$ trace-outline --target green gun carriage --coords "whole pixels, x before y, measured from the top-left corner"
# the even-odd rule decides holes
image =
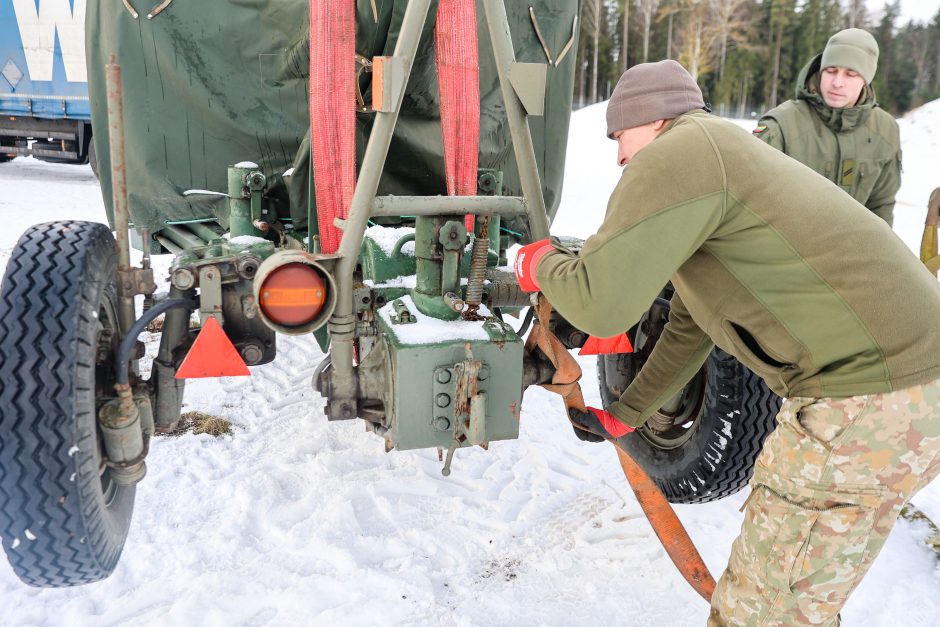
[[[547,237],[560,197],[578,45],[579,0],[534,0],[531,6],[494,0],[476,1],[480,126],[474,194],[448,196],[435,39],[435,1],[354,2],[355,52],[347,62],[354,81],[356,183],[348,214],[325,222],[317,208],[317,169],[310,149],[322,139],[310,121],[333,114],[310,106],[311,87],[330,92],[332,74],[309,71],[311,50],[328,47],[309,26],[307,3],[284,0],[255,4],[208,0],[195,4],[162,2],[147,16],[127,4],[88,2],[86,41],[100,179],[111,225],[70,221],[35,225],[22,236],[9,261],[0,292],[0,534],[13,570],[26,584],[55,588],[98,581],[111,574],[124,548],[137,483],[145,479],[149,440],[179,423],[186,377],[243,373],[276,359],[278,335],[313,335],[324,353],[311,382],[326,402],[309,410],[330,420],[359,420],[385,440],[387,451],[437,447],[449,474],[457,450],[517,438],[524,389],[550,380],[554,370],[538,349],[527,350],[522,339],[533,316],[532,297],[521,291],[507,263],[507,248]],[[745,485],[779,402],[757,377],[717,349],[700,372],[631,442],[631,451],[672,502],[705,502],[731,494]],[[629,334],[634,353],[599,357],[600,396],[608,402],[619,396],[645,362],[667,319],[671,288],[667,287]],[[569,350],[581,347],[586,335],[555,315],[551,328]],[[138,335],[161,316],[159,348],[147,361]],[[165,292],[155,282],[152,255],[173,255]],[[335,226],[343,233],[337,250],[325,250],[322,231]],[[131,265],[131,247],[144,253],[138,266]]]

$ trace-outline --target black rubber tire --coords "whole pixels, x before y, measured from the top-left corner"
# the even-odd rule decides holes
[[[116,317],[116,257],[114,239],[107,225],[70,221],[34,225],[19,239],[8,264],[0,291],[0,523],[3,547],[16,575],[27,584],[43,587],[63,587],[99,581],[112,573],[120,557],[130,522],[136,488],[115,484],[102,460],[96,415],[96,401],[113,383],[114,344],[118,341]]]
[[[96,179],[100,179],[98,168],[98,164],[94,140],[93,136],[89,142],[88,153],[87,157],[92,171]]]
[[[694,430],[681,445],[665,448],[657,444],[655,434],[646,425],[624,439],[627,452],[645,469],[670,502],[687,504],[708,502],[731,495],[744,487],[753,473],[753,468],[764,441],[776,426],[776,418],[782,399],[773,393],[760,378],[727,353],[717,348],[712,351],[703,367],[705,376],[704,397],[700,410],[689,428]],[[617,359],[630,359],[630,355],[599,356],[598,373],[601,395],[605,405],[618,399],[606,384],[606,369]]]

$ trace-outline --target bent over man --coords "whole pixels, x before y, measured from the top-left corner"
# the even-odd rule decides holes
[[[729,123],[705,113],[697,83],[677,62],[665,61],[632,67],[622,75],[607,108],[608,135],[618,141],[618,162],[626,168],[611,197],[603,224],[577,255],[548,240],[524,246],[516,263],[521,286],[540,290],[566,320],[597,337],[612,337],[631,328],[669,280],[675,288],[668,324],[643,369],[616,403],[572,416],[573,422],[602,438],[627,437],[691,379],[715,344],[736,357],[786,400],[779,413],[777,430],[767,439],[756,465],[742,530],[713,597],[710,625],[834,625],[839,611],[880,550],[906,501],[940,472],[940,340],[934,328],[940,313],[940,286],[887,225],[823,177]]]
[[[871,84],[876,72],[879,50],[874,37],[864,30],[853,28],[841,31],[830,38],[823,52],[812,59],[799,73],[795,98],[764,114],[754,132],[756,136],[834,182],[860,203],[891,225],[896,194],[900,186],[901,156],[898,124],[891,115],[878,107]]]

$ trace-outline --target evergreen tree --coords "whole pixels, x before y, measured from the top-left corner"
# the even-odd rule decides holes
[[[897,115],[926,101],[940,97],[940,10],[929,23],[898,24],[899,0],[890,0],[874,25],[870,23],[865,0],[582,0],[575,82],[575,105],[580,106],[606,99],[623,70],[636,63],[671,58],[679,60],[696,77],[707,99],[720,114],[750,116],[764,111],[793,96],[798,72],[813,56],[821,52],[830,36],[845,27],[865,28],[874,35],[882,51],[874,86],[880,105]]]

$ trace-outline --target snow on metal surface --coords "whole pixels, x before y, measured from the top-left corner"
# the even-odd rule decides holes
[[[381,308],[379,313],[389,326],[401,343],[419,345],[459,340],[488,340],[490,336],[483,327],[484,321],[466,321],[462,320],[444,321],[429,317],[419,311],[410,296],[404,296],[400,299],[418,322],[411,324],[393,324],[392,317],[396,315],[393,301]],[[484,316],[491,315],[482,305],[478,313]]]
[[[242,245],[251,245],[260,243],[264,243],[268,241],[264,238],[250,235],[242,235],[232,238],[229,240],[231,244]]]
[[[415,231],[414,227],[387,227],[375,225],[366,229],[365,233],[365,237],[374,241],[381,249],[387,257],[391,257],[395,246],[403,237],[410,235],[414,235]],[[411,256],[415,256],[415,245],[413,241],[405,243],[402,247],[401,252],[406,255]]]
[[[416,287],[416,275],[406,275],[404,276],[396,277],[388,280],[380,284],[375,284],[374,281],[368,279],[363,281],[364,284],[370,287],[377,288],[406,288],[411,289]]]
[[[195,195],[210,195],[228,197],[227,193],[212,190],[196,189],[190,189],[184,191],[182,195],[184,196]]]

